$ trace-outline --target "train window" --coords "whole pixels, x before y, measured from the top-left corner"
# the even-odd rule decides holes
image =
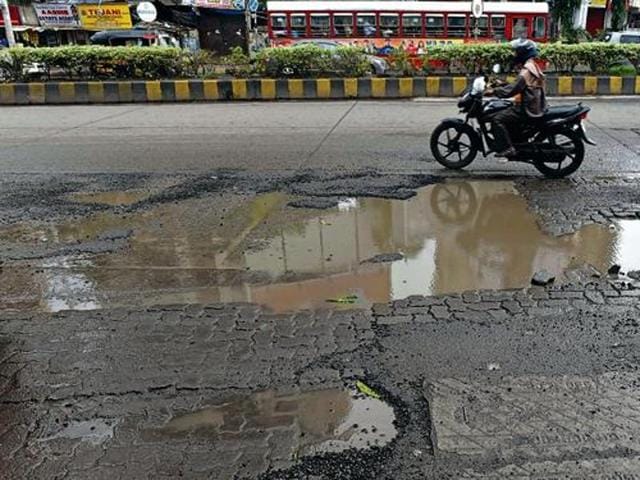
[[[358,36],[371,37],[375,36],[377,32],[377,27],[376,16],[373,14],[357,14],[357,32]]]
[[[489,18],[486,16],[482,16],[476,19],[472,19],[472,25],[473,25],[471,33],[474,37],[482,37],[484,38],[489,37]]]
[[[466,15],[448,15],[447,20],[448,36],[452,38],[462,38],[466,37],[467,23],[467,19]]]
[[[328,37],[330,33],[330,22],[328,14],[311,14],[310,19],[311,35],[314,37]]]
[[[426,33],[427,37],[444,37],[445,30],[444,27],[444,17],[441,15],[426,15]]]
[[[290,17],[290,24],[291,36],[296,37],[302,37],[306,36],[306,14],[292,14]]]
[[[526,38],[528,35],[529,19],[525,18],[512,18],[512,39],[519,38]]]
[[[287,35],[287,28],[286,15],[282,14],[272,14],[270,17],[271,28],[273,36],[279,37],[283,37]]]
[[[383,37],[397,37],[399,33],[399,14],[380,14],[380,27]]]
[[[546,22],[544,17],[535,17],[534,22],[533,33],[533,37],[536,38],[543,38],[545,37],[546,29]]]
[[[497,15],[491,15],[491,28],[494,39],[500,41],[505,39],[505,35],[506,20],[505,16]]]
[[[339,37],[351,37],[353,33],[353,14],[334,14],[333,18],[334,24],[335,35]]]
[[[422,19],[421,15],[417,14],[403,14],[402,19],[402,23],[403,35],[407,37],[422,37]]]

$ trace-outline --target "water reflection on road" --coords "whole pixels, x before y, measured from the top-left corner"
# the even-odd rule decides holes
[[[572,235],[554,237],[540,231],[535,217],[509,181],[450,182],[426,187],[408,201],[367,198],[342,202],[339,208],[323,211],[306,211],[287,208],[288,196],[275,193],[262,195],[225,214],[220,222],[219,208],[206,198],[162,205],[125,217],[106,212],[63,225],[14,228],[0,233],[0,241],[37,241],[42,238],[55,238],[58,244],[71,245],[108,237],[110,232],[131,229],[124,247],[108,253],[56,256],[37,262],[29,262],[32,275],[24,275],[25,262],[10,262],[2,272],[0,293],[7,308],[83,308],[100,305],[229,302],[244,301],[264,304],[277,311],[328,306],[327,300],[357,295],[356,305],[402,298],[414,294],[437,294],[479,289],[525,287],[535,271],[543,268],[560,275],[565,269],[587,263],[605,271],[612,262],[620,261],[625,269],[640,268],[640,258],[634,247],[640,239],[640,226],[635,222],[621,222],[616,230],[591,224]],[[404,259],[388,263],[362,263],[378,254],[402,252]]]

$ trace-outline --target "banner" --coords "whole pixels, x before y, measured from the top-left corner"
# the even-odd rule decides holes
[[[80,24],[76,7],[72,5],[56,4],[35,4],[34,2],[33,6],[35,9],[40,25],[46,27],[79,27]]]
[[[87,30],[127,29],[132,28],[132,23],[128,5],[126,4],[105,4],[101,5],[89,4],[82,4],[77,6],[80,20],[83,27]]]

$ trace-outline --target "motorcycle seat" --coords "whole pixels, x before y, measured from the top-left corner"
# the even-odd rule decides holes
[[[566,118],[571,117],[577,115],[581,111],[583,107],[579,105],[572,105],[570,106],[558,106],[550,107],[544,112],[543,120],[547,121],[562,118]]]

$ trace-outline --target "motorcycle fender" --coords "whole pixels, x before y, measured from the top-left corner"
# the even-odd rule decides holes
[[[446,118],[441,121],[441,125],[448,126],[464,125],[466,123],[462,119],[453,117],[455,118]],[[484,150],[481,138],[474,129],[474,135],[472,136],[472,140],[479,151],[483,152]],[[473,127],[468,126],[471,128]]]
[[[584,121],[581,121],[577,126],[578,131],[582,138],[585,142],[586,143],[590,145],[595,146],[598,144],[587,136],[586,129],[584,123]]]

